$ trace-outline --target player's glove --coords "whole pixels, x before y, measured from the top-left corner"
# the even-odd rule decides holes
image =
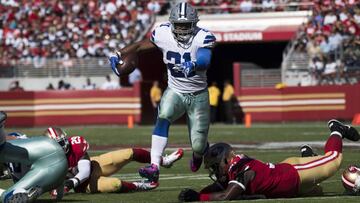
[[[114,73],[118,76],[120,76],[120,73],[117,68],[117,64],[123,65],[122,64],[124,63],[121,57],[121,53],[119,51],[115,51],[117,52],[110,53],[109,58],[108,58],[112,69]]]
[[[178,197],[179,201],[183,202],[187,202],[198,201],[200,200],[200,194],[194,190],[189,188],[184,188],[186,189],[182,189]]]
[[[174,68],[172,68],[176,71],[181,72],[185,75],[186,79],[191,73],[196,71],[196,63],[192,61],[189,61],[185,62],[181,64],[175,64]]]

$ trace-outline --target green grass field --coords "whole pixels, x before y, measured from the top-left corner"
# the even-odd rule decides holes
[[[329,133],[325,122],[306,123],[262,124],[257,124],[248,129],[240,125],[215,125],[211,126],[209,136],[209,141],[213,143],[221,141],[236,144],[244,144],[251,145],[269,142],[289,142],[296,141],[300,143],[305,143],[309,141],[325,141]],[[170,169],[161,169],[160,186],[156,189],[152,191],[139,193],[117,194],[73,194],[66,196],[62,202],[154,202],[177,202],[177,195],[182,188],[188,187],[198,190],[211,183],[204,169],[196,173],[191,172],[188,164],[191,153],[186,151],[185,156]],[[121,126],[99,126],[93,127],[85,126],[83,127],[75,127],[63,128],[71,135],[81,135],[85,137],[90,144],[90,152],[92,155],[108,151],[120,147],[144,147],[149,148],[151,139],[152,126],[137,126],[133,129],[128,129]],[[340,170],[336,175],[322,183],[325,195],[320,197],[285,199],[263,200],[251,200],[257,202],[344,202],[359,202],[359,197],[344,196],[340,176],[343,169],[350,164],[355,164],[360,162],[360,148],[352,147],[345,147],[343,164]],[[243,150],[237,150],[247,154],[252,157],[268,162],[278,162],[290,156],[299,156],[299,147],[287,147],[283,149],[265,149],[247,148]],[[180,146],[186,148],[190,147],[187,132],[186,126],[182,125],[175,125],[171,127],[169,139],[169,147],[175,147]],[[144,165],[136,163],[130,163],[117,174],[115,176],[125,180],[136,180],[140,178],[137,172],[138,168]],[[20,131],[30,135],[40,135],[44,129],[38,128],[33,129],[8,129],[8,131]],[[46,202],[51,201],[49,195],[44,195],[39,202]],[[0,184],[1,189],[9,186],[10,181],[5,181]],[[322,153],[322,148],[314,148],[318,153]]]

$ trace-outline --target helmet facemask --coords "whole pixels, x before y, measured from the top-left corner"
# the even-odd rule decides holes
[[[62,137],[58,139],[56,139],[56,140],[63,149],[66,154],[69,152],[69,142],[67,138],[66,137]]]
[[[225,143],[217,143],[210,147],[204,157],[204,163],[205,169],[209,169],[209,176],[213,181],[222,183],[226,182],[228,178],[228,174],[227,174],[229,166],[229,162],[228,159],[232,151],[232,150],[231,146]]]
[[[205,166],[209,171],[209,176],[214,182],[218,182],[223,183],[227,182],[227,170],[224,169],[227,167],[227,160],[225,159],[219,163],[215,163],[210,166]]]
[[[179,42],[184,44],[188,44],[190,41],[191,37],[193,37],[194,30],[195,30],[196,23],[192,22],[173,22],[172,27],[172,31],[174,35],[174,38]]]

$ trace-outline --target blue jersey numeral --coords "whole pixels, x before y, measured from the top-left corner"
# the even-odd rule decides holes
[[[174,64],[170,63],[167,64],[167,67],[170,71],[172,76],[175,77],[180,77],[182,78],[186,76],[181,72],[176,71],[173,69],[175,64],[182,64],[180,63],[184,62],[191,61],[191,56],[189,52],[184,53],[182,56],[181,55],[180,53],[171,51],[168,51],[166,54],[166,59],[170,61],[171,61],[173,58],[175,62],[176,63]],[[192,72],[192,73],[187,76],[189,77],[193,77],[195,74],[195,72]],[[182,58],[185,61],[181,61],[181,57]]]

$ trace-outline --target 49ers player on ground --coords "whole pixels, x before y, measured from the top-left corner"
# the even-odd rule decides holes
[[[294,157],[288,158],[277,164],[265,163],[242,154],[236,154],[232,147],[228,144],[224,143],[218,143],[211,146],[205,155],[204,160],[204,165],[209,171],[210,177],[214,177],[215,182],[198,192],[188,188],[181,191],[179,198],[180,201],[205,201],[228,200],[242,199],[265,198],[287,198],[301,196],[318,195],[322,193],[319,183],[333,176],[340,167],[342,160],[342,138],[346,138],[353,141],[358,141],[360,136],[356,129],[350,126],[343,124],[336,120],[329,120],[328,125],[331,132],[324,148],[324,155],[318,155],[306,157]]]
[[[132,161],[143,163],[150,163],[150,152],[139,148],[130,148],[113,151],[98,156],[90,157],[87,152],[89,145],[83,136],[76,136],[66,137],[66,133],[60,128],[54,127],[50,127],[45,131],[44,135],[57,141],[61,145],[65,152],[68,160],[68,173],[67,178],[64,183],[64,191],[67,192],[73,188],[75,192],[88,193],[122,192],[141,191],[155,189],[159,184],[155,182],[143,181],[127,182],[114,177],[108,177],[119,171],[123,166]],[[162,166],[167,168],[171,167],[173,163],[183,157],[183,149],[179,149],[169,155],[162,157]],[[57,194],[55,190],[53,194]]]

